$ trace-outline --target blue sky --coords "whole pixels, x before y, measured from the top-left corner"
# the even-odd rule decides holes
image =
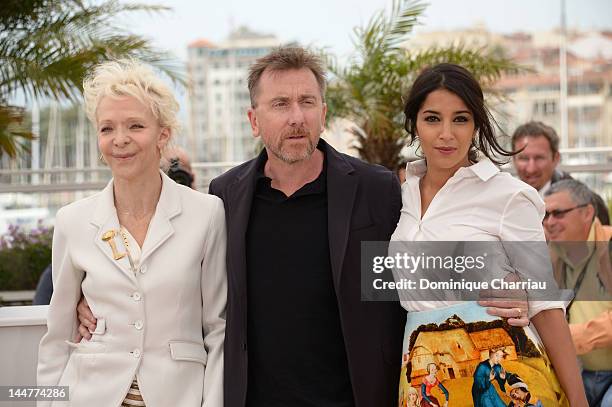
[[[140,0],[145,3],[166,5],[173,8],[173,12],[150,16],[140,14],[125,18],[130,29],[151,38],[156,45],[171,50],[181,59],[186,58],[186,44],[198,38],[206,38],[215,42],[224,39],[233,26],[246,25],[254,30],[277,35],[283,41],[298,41],[305,45],[326,46],[340,56],[348,54],[352,48],[351,35],[354,27],[366,23],[377,10],[390,9],[392,0],[226,0],[217,1],[203,0]],[[419,30],[449,29],[472,26],[477,22],[482,22],[492,31],[503,32],[547,30],[559,26],[561,0],[430,0]],[[612,0],[566,0],[568,26],[586,29],[594,28],[612,30]]]
[[[363,25],[378,11],[391,9],[392,0],[182,0],[130,0],[130,2],[167,5],[174,11],[151,15],[142,13],[127,14],[121,17],[121,23],[132,32],[146,36],[158,47],[168,50],[181,60],[186,60],[187,45],[195,39],[205,38],[215,42],[222,41],[235,26],[246,25],[255,31],[274,34],[283,42],[297,41],[305,45],[324,47],[340,57],[348,56],[352,50],[352,35],[354,27]],[[498,32],[532,31],[547,30],[559,26],[561,0],[430,0],[417,31],[445,30],[472,26],[476,23],[484,23],[491,31]],[[612,30],[612,0],[566,0],[567,20],[568,26],[584,29],[594,28]],[[182,107],[181,116],[186,119],[185,105],[186,97],[183,89],[176,89]],[[17,97],[13,102],[22,103],[22,97]]]
[[[258,32],[275,34],[282,42],[295,41],[305,45],[324,47],[341,58],[349,55],[353,49],[352,41],[353,31],[356,26],[365,25],[374,14],[381,10],[390,10],[393,0],[177,0],[133,0],[145,4],[159,4],[171,7],[173,11],[150,15],[139,13],[123,16],[121,22],[130,30],[151,39],[156,46],[170,51],[181,60],[186,60],[187,45],[196,39],[205,38],[213,42],[221,42],[233,28],[244,25]],[[445,30],[469,27],[481,22],[492,31],[506,33],[520,31],[536,31],[547,30],[560,26],[560,0],[430,0],[417,31]],[[612,30],[612,0],[566,0],[567,20],[568,27]],[[186,120],[186,95],[183,89],[175,89],[181,105],[181,116]]]

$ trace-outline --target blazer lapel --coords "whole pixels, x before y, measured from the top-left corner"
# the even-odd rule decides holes
[[[111,245],[111,241],[115,248],[115,253],[125,253],[125,248],[119,232],[120,225],[116,213],[114,205],[113,184],[112,179],[101,192],[98,199],[98,203],[94,211],[91,221],[92,224],[98,227],[98,230],[94,237],[94,243],[103,254],[111,263],[128,277],[131,281],[136,282],[134,274],[130,268],[129,260],[126,255],[120,259],[115,260],[113,250]],[[105,234],[114,232],[114,236],[107,240]]]
[[[149,225],[147,233],[142,249],[140,264],[143,264],[149,256],[174,234],[174,229],[170,221],[174,217],[181,213],[181,208],[179,196],[179,191],[175,190],[180,187],[171,179],[161,171],[160,172],[162,179],[162,189],[155,213]]]
[[[339,287],[341,273],[349,236],[352,213],[355,195],[357,190],[357,177],[352,176],[354,169],[339,153],[328,145],[324,140],[320,140],[326,152],[327,168],[328,225],[328,232],[330,251],[330,258],[335,286]]]
[[[236,287],[239,287],[241,300],[246,298],[246,288],[247,282],[246,275],[247,271],[246,256],[246,236],[255,189],[257,169],[263,159],[265,161],[265,149],[257,159],[252,160],[242,173],[238,175],[233,183],[229,185],[227,192],[228,228],[228,260],[233,267],[228,267],[228,270],[234,269],[233,277],[236,279]]]

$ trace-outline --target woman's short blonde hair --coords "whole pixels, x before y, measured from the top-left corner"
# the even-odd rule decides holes
[[[132,96],[145,105],[149,107],[161,127],[169,128],[172,136],[178,131],[179,127],[177,116],[179,105],[170,89],[153,71],[150,67],[134,60],[115,60],[101,63],[93,68],[85,78],[83,83],[85,107],[88,118],[95,126],[97,108],[101,99],[106,96],[115,97]]]

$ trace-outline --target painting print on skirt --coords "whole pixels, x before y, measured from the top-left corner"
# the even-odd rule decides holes
[[[541,341],[531,328],[510,326],[505,320],[487,314],[486,309],[472,301],[426,311],[408,313],[404,336],[401,374],[400,379],[400,406],[414,405],[418,406],[479,407],[570,407],[561,388]],[[412,394],[412,400],[408,401],[407,394]],[[413,400],[416,389],[417,400]]]

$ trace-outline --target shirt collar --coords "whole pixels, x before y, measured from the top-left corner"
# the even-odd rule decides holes
[[[552,184],[551,180],[549,180],[538,192],[541,197],[544,198],[545,193],[549,190]]]
[[[483,158],[478,162],[470,166],[459,168],[453,177],[466,177],[474,175],[478,177],[483,181],[487,181],[499,172],[500,172],[499,168],[487,158]],[[406,169],[407,177],[422,177],[426,172],[427,167],[426,160],[419,160],[408,163]]]
[[[412,177],[416,177],[420,178],[425,174],[427,166],[426,164],[426,160],[417,160],[412,162],[408,162],[406,168],[406,177],[408,178]]]

